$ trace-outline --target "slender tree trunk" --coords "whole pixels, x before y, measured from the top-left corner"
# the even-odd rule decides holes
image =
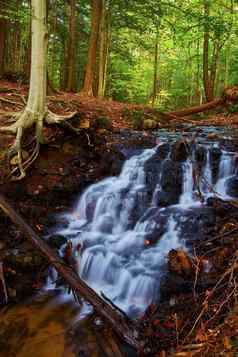
[[[94,71],[96,56],[98,38],[99,30],[99,26],[102,8],[102,0],[92,0],[91,3],[91,32],[90,36],[88,53],[88,57],[85,75],[84,83],[83,87],[81,91],[81,94],[88,96],[93,96],[93,87],[94,75]]]
[[[6,32],[6,20],[2,18],[0,18],[0,52],[0,77],[4,72],[4,68],[5,50]]]
[[[70,0],[69,3],[69,28],[68,49],[68,71],[66,90],[69,91],[76,91],[76,0]]]
[[[212,91],[210,85],[209,63],[209,30],[208,19],[210,12],[210,8],[209,4],[207,0],[204,0],[204,13],[205,19],[204,32],[203,53],[203,76],[204,88],[205,94],[207,101],[212,101],[213,97]]]
[[[228,86],[229,80],[229,60],[230,48],[229,44],[228,44],[225,51],[225,60],[224,77],[224,87],[226,88]]]
[[[214,42],[213,46],[213,50],[212,63],[211,67],[210,82],[211,92],[214,99],[214,95],[216,80],[217,72],[218,62],[220,46],[219,40],[217,38]]]
[[[106,9],[105,0],[102,0],[102,10],[100,26],[100,39],[99,54],[98,77],[98,96],[102,98],[105,94],[106,84],[107,73],[108,61],[109,52],[111,37],[111,11],[110,7]]]
[[[156,101],[158,89],[158,67],[159,49],[159,31],[157,28],[156,35],[155,44],[154,61],[154,69],[153,86],[152,100],[151,104],[153,108],[154,106]]]

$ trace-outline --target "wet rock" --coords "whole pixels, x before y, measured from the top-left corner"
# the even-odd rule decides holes
[[[179,162],[175,162],[169,159],[168,159],[163,162],[162,168],[161,185],[162,191],[159,193],[158,198],[158,202],[160,206],[166,206],[170,204],[170,205],[178,203],[180,195],[181,195],[182,191],[182,183],[183,179],[182,166]]]
[[[163,302],[168,302],[172,295],[173,296],[177,296],[181,294],[187,294],[192,291],[193,287],[193,282],[189,280],[188,280],[184,277],[176,274],[170,273],[169,273],[161,279],[160,286],[160,301]]]
[[[178,223],[180,227],[181,233],[181,237],[187,241],[188,240],[194,241],[195,240],[202,239],[207,232],[209,232],[215,228],[217,217],[218,216],[217,212],[214,208],[210,207],[195,207],[191,210],[187,210],[183,212],[178,213],[175,215],[175,219]]]
[[[207,135],[207,139],[210,140],[214,140],[219,139],[219,136],[215,133],[210,133]]]
[[[204,147],[200,145],[199,144],[196,148],[195,155],[195,159],[198,164],[201,165],[204,163],[206,155],[206,151]]]
[[[188,255],[184,250],[178,249],[174,249],[169,252],[168,257],[168,264],[170,272],[176,273],[176,274],[180,275],[191,276],[193,273],[193,266],[191,258]]]
[[[60,235],[56,234],[58,235],[53,235],[48,238],[47,243],[48,243],[50,247],[54,248],[59,249],[67,242],[67,240],[64,236]]]
[[[188,149],[186,143],[183,141],[177,141],[173,146],[171,150],[171,159],[174,161],[185,161],[187,159],[188,155]]]
[[[170,152],[170,145],[168,143],[164,143],[159,146],[158,147],[156,150],[156,155],[162,160],[163,160],[167,157],[169,152]]]
[[[123,165],[126,159],[125,155],[120,151],[115,148],[109,149],[111,150],[101,152],[100,154],[101,168],[101,173],[102,175],[111,176],[118,176],[120,173]]]
[[[227,194],[235,198],[238,198],[238,177],[236,176],[235,176],[231,177],[231,178],[227,180]]]
[[[212,172],[212,178],[213,184],[215,184],[218,178],[219,172],[220,159],[222,154],[221,150],[218,148],[212,148],[210,151],[211,168]]]

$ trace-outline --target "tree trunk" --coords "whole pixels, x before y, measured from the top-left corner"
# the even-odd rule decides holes
[[[46,111],[46,99],[47,77],[47,36],[46,13],[46,0],[32,0],[32,40],[31,63],[31,67],[30,84],[29,95],[26,110],[30,111],[43,117]]]
[[[225,89],[228,85],[229,81],[229,61],[230,49],[230,45],[228,44],[225,50],[225,60],[224,77],[224,87]]]
[[[195,114],[209,110],[213,109],[224,104],[225,103],[225,99],[223,98],[217,98],[212,101],[202,104],[202,105],[189,108],[182,109],[177,111],[167,113],[168,115],[176,117],[181,117],[188,116],[194,114]]]
[[[4,67],[5,49],[5,44],[6,24],[6,20],[2,18],[0,18],[0,52],[0,77],[4,72]]]
[[[88,53],[88,57],[85,76],[84,83],[83,87],[81,91],[81,94],[88,96],[93,96],[93,87],[94,75],[94,71],[96,56],[97,44],[98,40],[99,26],[102,8],[102,0],[92,0],[91,3],[91,32],[90,36]]]
[[[203,78],[205,95],[208,102],[213,100],[213,96],[212,91],[210,85],[209,63],[209,30],[208,19],[210,11],[210,7],[208,1],[204,0],[204,13],[205,19],[204,32],[203,53]]]
[[[212,96],[214,97],[215,86],[216,82],[217,70],[218,62],[219,52],[220,46],[219,41],[217,38],[214,42],[213,46],[213,50],[212,63],[211,67],[210,82],[211,82],[210,85]]]
[[[70,0],[69,3],[69,28],[68,49],[68,64],[67,62],[68,69],[67,73],[68,71],[66,90],[69,91],[76,91],[76,0]]]
[[[154,71],[153,84],[153,88],[152,101],[151,104],[153,108],[154,106],[156,101],[158,88],[158,66],[159,48],[159,31],[157,28],[155,44],[154,61]]]
[[[100,26],[100,41],[99,54],[98,77],[98,97],[104,98],[105,94],[106,84],[107,73],[108,59],[110,43],[111,18],[111,10],[110,8],[106,8],[105,1],[106,0],[102,0],[102,10]]]

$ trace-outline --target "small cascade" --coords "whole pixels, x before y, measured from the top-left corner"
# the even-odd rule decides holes
[[[181,163],[182,177],[182,193],[176,202],[173,196],[173,203],[162,208],[158,201],[158,196],[162,193],[162,175],[172,175],[172,172],[165,172],[163,165],[167,158],[163,157],[158,165],[157,148],[145,150],[139,154],[130,157],[125,163],[121,173],[118,177],[110,177],[89,187],[81,197],[74,213],[66,216],[69,226],[57,232],[72,240],[73,246],[77,247],[80,242],[82,248],[78,259],[79,273],[82,278],[100,294],[101,292],[132,317],[140,316],[149,304],[158,299],[159,291],[159,284],[162,274],[161,268],[166,262],[166,257],[171,249],[181,248],[186,249],[181,228],[187,218],[184,214],[195,206],[199,208],[202,204],[196,197],[196,187],[194,171],[197,167],[194,159],[196,147],[192,157]],[[201,159],[200,164],[201,180],[199,184],[202,195],[207,198],[216,191],[222,198],[226,198],[226,181],[233,173],[233,162],[234,154],[223,151],[220,160],[216,184],[213,185],[214,180],[212,168],[214,165],[211,154],[212,144],[206,144],[204,148],[205,154],[205,163]],[[147,168],[145,164],[149,161],[150,171],[154,158],[157,159],[154,189],[150,191],[147,185]]]
[[[202,171],[200,182],[200,189],[204,197],[208,197],[213,194],[212,193],[211,187],[212,189],[212,178],[211,161],[210,148],[207,148],[206,155],[206,162],[204,167]]]
[[[185,206],[190,206],[194,204],[195,203],[194,196],[194,182],[193,167],[193,163],[191,159],[187,159],[187,160],[183,165],[183,189],[182,194],[180,198],[180,205]]]
[[[221,197],[226,198],[232,198],[227,195],[227,187],[226,182],[227,184],[227,179],[231,177],[234,173],[234,154],[228,153],[223,151],[222,154],[219,167],[219,173],[217,182],[215,186],[215,190],[217,194]]]

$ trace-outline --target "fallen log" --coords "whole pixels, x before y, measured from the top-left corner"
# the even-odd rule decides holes
[[[205,103],[201,105],[183,109],[180,110],[167,113],[167,114],[176,119],[178,117],[182,117],[191,115],[196,114],[210,110],[220,106],[230,105],[231,104],[237,102],[238,98],[238,86],[232,86],[224,89],[224,90],[221,97],[217,98],[216,98],[212,101]]]
[[[125,318],[122,313],[114,308],[105,301],[92,289],[83,281],[71,267],[66,265],[64,261],[55,253],[48,246],[10,205],[2,195],[0,195],[0,207],[9,218],[11,219],[13,223],[17,225],[25,235],[31,242],[41,253],[57,271],[61,275],[65,281],[75,292],[77,294],[85,299],[93,306],[95,310],[104,320],[108,322],[114,331],[125,341],[134,348],[139,349],[139,342],[136,337],[138,334],[133,321]]]
[[[205,103],[199,106],[195,106],[190,108],[186,108],[178,111],[170,112],[169,111],[168,115],[176,117],[181,117],[188,116],[194,114],[200,113],[205,111],[213,109],[219,106],[224,105],[225,101],[224,98],[217,98],[210,102],[206,103]]]

